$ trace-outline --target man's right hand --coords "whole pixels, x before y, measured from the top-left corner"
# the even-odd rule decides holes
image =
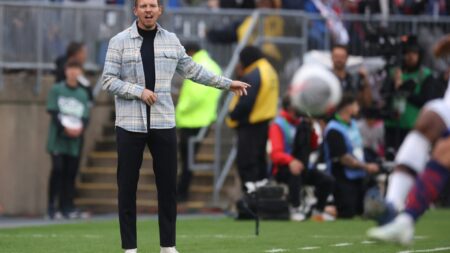
[[[302,162],[301,161],[297,159],[293,159],[289,164],[289,168],[291,173],[294,175],[299,175],[304,170],[304,166]]]
[[[370,174],[374,174],[378,172],[379,172],[380,169],[379,168],[378,164],[374,163],[367,163],[365,166],[365,170]]]
[[[157,95],[153,92],[151,90],[145,89],[144,90],[141,95],[141,100],[145,103],[150,106],[157,102]]]

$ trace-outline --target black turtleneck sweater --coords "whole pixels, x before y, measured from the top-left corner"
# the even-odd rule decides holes
[[[138,32],[143,38],[143,42],[140,51],[143,64],[144,73],[145,79],[145,85],[148,90],[154,91],[155,87],[155,68],[154,45],[154,41],[157,31],[157,27],[153,30],[144,30],[138,27]],[[151,107],[147,106],[147,128],[150,129],[150,108]]]

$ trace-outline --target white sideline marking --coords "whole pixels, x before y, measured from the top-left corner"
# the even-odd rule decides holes
[[[344,247],[353,245],[353,243],[349,243],[345,242],[346,243],[340,243],[332,245],[329,246],[338,247]]]
[[[359,238],[363,239],[366,237],[363,235],[360,236],[356,235],[349,236],[347,235],[313,235],[310,237],[315,238],[319,238],[317,239],[326,238],[333,238],[335,239],[340,238],[344,238],[346,239],[351,238],[355,238],[355,239]]]
[[[297,248],[300,250],[313,250],[321,248],[316,246],[310,246],[312,247],[307,247]]]
[[[373,244],[377,242],[374,241],[364,240],[366,241],[362,241],[361,244]]]
[[[410,250],[397,252],[400,253],[406,253],[423,252],[432,252],[445,251],[450,250],[450,247],[443,247],[439,248],[430,249],[414,250]]]
[[[272,250],[267,250],[264,252],[271,253],[286,252],[289,250],[285,249],[270,249]]]

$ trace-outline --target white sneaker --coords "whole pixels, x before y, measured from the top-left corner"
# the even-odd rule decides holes
[[[176,247],[161,247],[161,249],[160,253],[180,253],[174,248]]]
[[[127,249],[129,250],[125,250],[125,253],[137,253],[137,249]]]
[[[336,218],[332,215],[326,212],[321,212],[317,210],[313,210],[311,217],[312,220],[320,222],[327,221],[335,221]]]
[[[295,208],[291,207],[290,208],[290,219],[293,221],[303,221],[307,219],[306,214],[304,214],[300,208],[300,207]]]
[[[373,228],[368,230],[367,233],[368,237],[381,241],[398,243],[407,246],[413,243],[414,229],[414,223],[413,218],[409,215],[404,213],[397,216],[392,222],[380,227]]]

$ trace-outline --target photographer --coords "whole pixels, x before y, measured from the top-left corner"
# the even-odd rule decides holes
[[[432,74],[430,69],[421,65],[421,54],[422,50],[418,44],[415,37],[410,36],[402,43],[402,57],[401,66],[391,68],[389,71],[387,81],[381,91],[385,101],[385,140],[386,148],[397,150],[399,146],[409,131],[414,127],[420,108],[433,97],[433,93]]]
[[[368,72],[364,67],[360,68],[357,75],[353,75],[348,72],[347,68],[347,63],[349,55],[347,47],[342,45],[334,45],[331,51],[332,70],[338,79],[344,93],[350,94],[356,97],[359,105],[364,108],[369,107],[372,103],[372,96],[368,79]]]

